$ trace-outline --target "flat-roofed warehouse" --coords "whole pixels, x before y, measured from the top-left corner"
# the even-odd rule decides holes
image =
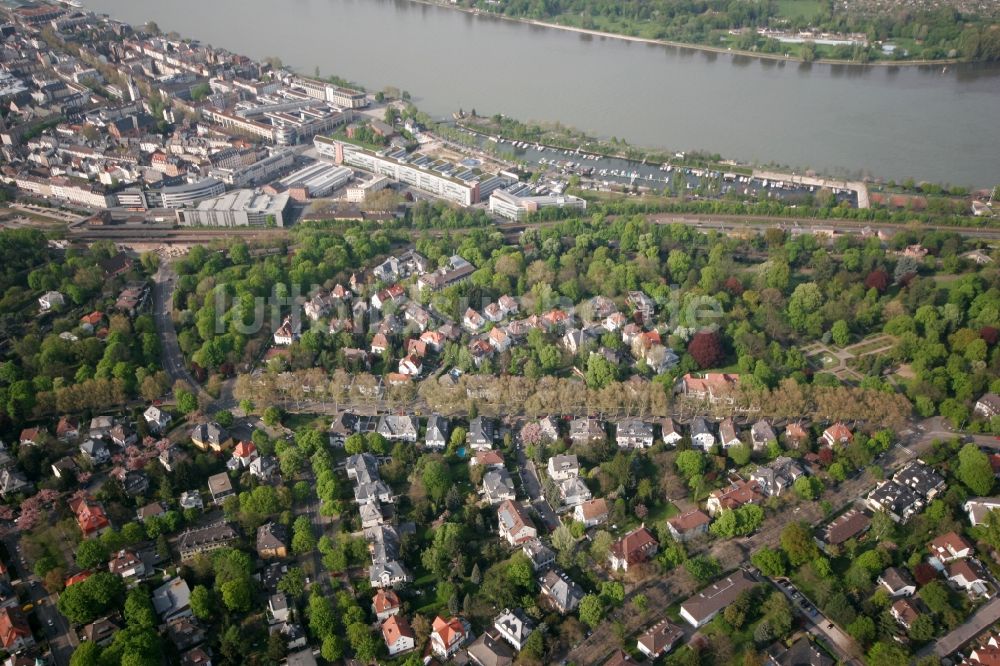
[[[222,196],[200,202],[196,208],[177,210],[178,225],[184,226],[259,227],[275,226],[284,227],[284,215],[289,205],[290,198],[288,194],[269,195],[255,190],[244,189],[229,192]]]

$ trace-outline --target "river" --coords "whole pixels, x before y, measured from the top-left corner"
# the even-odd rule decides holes
[[[485,114],[501,112],[523,120],[557,121],[607,137],[616,136],[638,145],[675,150],[706,150],[746,162],[816,169],[839,175],[859,175],[983,186],[1000,184],[1000,66],[856,67],[778,62],[585,35],[398,0],[85,0],[87,7],[137,25],[153,19],[164,29],[257,58],[275,55],[304,74],[337,74],[374,90],[390,85],[409,91],[420,108],[435,116],[448,116],[459,107]]]

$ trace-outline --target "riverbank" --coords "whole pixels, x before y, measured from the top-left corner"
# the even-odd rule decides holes
[[[486,17],[538,27],[560,30],[589,36],[710,53],[745,57],[776,62],[792,62],[797,63],[860,67],[874,66],[878,67],[947,66],[964,62],[957,59],[940,59],[934,60],[918,59],[894,61],[878,60],[863,62],[825,58],[818,58],[808,62],[786,55],[765,53],[693,43],[640,37],[572,26],[557,23],[490,13],[433,0],[409,0],[414,3],[459,11],[470,15]]]

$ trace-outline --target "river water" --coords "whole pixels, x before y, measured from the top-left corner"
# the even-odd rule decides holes
[[[501,112],[523,120],[558,121],[607,137],[618,136],[634,144],[674,150],[707,150],[743,161],[822,170],[839,175],[862,175],[986,186],[1000,182],[1000,65],[901,68],[832,66],[769,61],[624,41],[528,25],[400,0],[85,0],[88,8],[138,25],[153,19],[164,29],[257,58],[277,56],[303,74],[337,74],[376,91],[389,84],[409,91],[420,108],[435,116],[448,116],[459,107],[485,114]]]

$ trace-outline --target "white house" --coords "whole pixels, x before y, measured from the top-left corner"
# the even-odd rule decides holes
[[[381,629],[388,653],[390,657],[406,652],[415,648],[416,642],[415,643],[416,636],[406,619],[398,615],[393,615],[383,622]]]
[[[151,405],[144,413],[144,418],[151,430],[158,433],[163,431],[170,423],[172,419],[171,415],[163,411],[154,405]]]
[[[59,291],[49,291],[37,299],[41,310],[45,312],[49,311],[54,308],[63,306],[65,302],[64,296]]]
[[[580,468],[577,456],[574,454],[563,454],[550,457],[547,467],[549,477],[554,481],[560,481],[579,476]]]

